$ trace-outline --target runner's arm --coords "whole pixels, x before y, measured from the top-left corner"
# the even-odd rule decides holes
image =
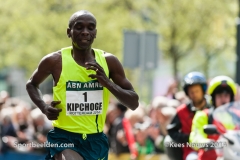
[[[37,68],[33,73],[29,80],[27,81],[26,85],[26,89],[31,99],[38,108],[43,112],[45,107],[47,107],[47,104],[43,101],[42,96],[42,94],[39,88],[39,86],[51,73],[52,64],[52,60],[51,56],[48,55],[44,57],[43,58],[40,62]]]
[[[109,70],[109,76],[112,80],[113,81],[109,81],[106,86],[111,93],[124,105],[129,108],[133,110],[135,110],[138,106],[138,96],[136,92],[134,90],[131,83],[129,81],[126,77],[124,71],[124,70],[121,64],[117,58],[111,54],[108,54],[106,58]]]

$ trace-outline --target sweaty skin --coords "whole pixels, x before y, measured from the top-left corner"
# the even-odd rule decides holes
[[[89,75],[89,77],[97,79],[102,86],[107,88],[122,104],[131,109],[134,110],[138,107],[138,96],[134,90],[131,84],[126,77],[122,66],[119,60],[113,55],[109,53],[104,53],[109,70],[109,79],[106,75],[103,69],[95,60],[95,56],[94,52],[91,47],[93,42],[96,37],[97,32],[96,25],[96,20],[94,16],[90,12],[82,10],[77,12],[72,15],[69,21],[69,26],[67,29],[67,36],[71,38],[72,44],[72,56],[77,64],[90,70],[95,70],[96,74]],[[58,83],[62,69],[62,58],[61,51],[57,51],[49,54],[42,58],[37,68],[34,72],[31,77],[26,84],[26,88],[31,99],[47,117],[50,120],[54,120],[58,119],[59,114],[62,110],[54,107],[58,104],[62,101],[53,101],[49,107],[42,99],[41,92],[39,89],[39,85],[50,75],[52,75],[54,82],[55,87]],[[55,160],[62,160],[69,159],[67,160],[83,159],[81,155],[76,152],[72,150],[67,149],[63,151],[54,155]]]
[[[72,55],[77,64],[91,70],[95,70],[96,74],[88,75],[92,78],[97,78],[103,87],[106,87],[122,104],[131,109],[134,110],[138,107],[138,96],[134,90],[131,84],[126,77],[122,66],[119,60],[113,55],[109,53],[105,53],[106,62],[107,62],[109,70],[109,79],[105,74],[102,67],[95,61],[95,56],[91,46],[96,36],[97,31],[96,26],[96,20],[92,14],[88,12],[84,11],[80,11],[75,13],[71,18],[69,22],[69,28],[67,28],[67,33],[68,37],[72,39],[72,47],[73,45]],[[57,51],[47,55],[41,60],[39,66],[34,72],[31,77],[28,81],[26,87],[29,95],[32,100],[40,109],[50,120],[56,120],[58,116],[61,109],[54,108],[57,104],[62,103],[59,101],[55,101],[51,103],[51,107],[44,103],[41,96],[41,92],[39,89],[39,85],[50,75],[52,75],[54,82],[55,87],[59,80],[62,68],[62,59],[61,52]]]

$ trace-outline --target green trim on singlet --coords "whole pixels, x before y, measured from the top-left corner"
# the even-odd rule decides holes
[[[109,97],[110,93],[108,89],[104,87],[100,86],[95,86],[96,79],[93,79],[87,76],[91,74],[96,74],[95,70],[87,70],[83,67],[77,64],[73,58],[71,52],[73,47],[69,47],[61,49],[62,61],[62,70],[59,81],[55,87],[53,87],[53,99],[56,101],[61,101],[61,103],[55,107],[57,108],[61,108],[63,112],[60,112],[58,119],[53,121],[53,126],[71,132],[78,133],[82,133],[88,134],[102,132],[104,127],[106,116],[109,101]],[[68,88],[68,92],[81,91],[77,86],[85,84],[87,85],[94,85],[95,90],[99,91],[103,90],[102,109],[102,114],[96,115],[88,115],[72,116],[66,115],[66,92],[67,84],[69,84]],[[109,77],[109,71],[108,66],[106,60],[104,56],[104,51],[97,49],[93,49],[95,54],[95,59],[98,64],[103,68],[107,77]],[[92,92],[91,86],[85,90]]]
[[[96,122],[95,120],[96,124],[97,131],[99,134],[98,123],[98,115],[96,115]]]

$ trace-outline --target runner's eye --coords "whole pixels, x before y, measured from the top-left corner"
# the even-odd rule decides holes
[[[82,26],[80,25],[76,25],[74,28],[77,30],[81,30],[82,28]]]
[[[95,25],[94,24],[90,24],[92,25],[89,25],[88,29],[92,31],[93,30],[95,29]]]

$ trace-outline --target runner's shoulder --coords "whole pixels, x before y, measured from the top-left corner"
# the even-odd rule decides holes
[[[104,56],[106,60],[108,65],[113,66],[114,66],[120,63],[119,59],[114,55],[112,53],[104,52]]]
[[[57,52],[53,52],[46,55],[42,58],[41,62],[45,64],[56,64],[57,62],[61,62],[61,51],[55,51]]]
[[[117,57],[112,54],[113,53],[105,52],[104,50],[104,57],[106,58]]]

